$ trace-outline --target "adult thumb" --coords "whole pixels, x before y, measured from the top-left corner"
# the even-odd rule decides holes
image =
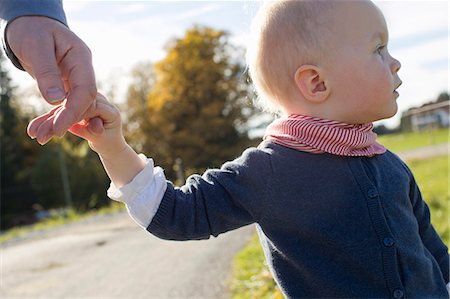
[[[48,64],[40,66],[34,71],[35,76],[40,92],[47,102],[54,105],[58,104],[65,99],[66,96],[61,78],[59,71],[56,66]]]
[[[39,45],[32,50],[33,52],[30,56],[30,58],[27,62],[25,69],[29,68],[29,72],[36,80],[40,91],[45,100],[51,104],[57,104],[64,100],[66,96],[60,70],[58,68],[55,53],[55,47],[53,38],[49,38],[44,41],[39,42]]]
[[[59,29],[69,30],[64,25],[55,20],[46,17],[36,16],[24,16],[11,21],[6,31],[6,39],[12,51],[16,55],[23,67],[31,76],[37,80],[38,86],[43,97],[51,104],[55,104],[61,101],[65,98],[65,91],[63,82],[61,78],[61,73],[58,68],[58,63],[56,59],[56,54],[57,47],[54,32]]]

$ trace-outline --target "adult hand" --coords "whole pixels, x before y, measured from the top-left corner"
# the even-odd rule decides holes
[[[47,117],[39,117],[30,122],[28,130],[30,137],[38,139],[39,143],[44,144],[55,135],[61,137],[74,124],[79,122],[82,116],[94,100],[97,93],[91,53],[86,44],[64,25],[57,21],[46,17],[36,16],[23,16],[12,21],[7,27],[6,38],[11,49],[17,57],[25,70],[36,80],[40,91],[45,100],[52,104],[59,104],[63,101],[62,106],[57,113]]]

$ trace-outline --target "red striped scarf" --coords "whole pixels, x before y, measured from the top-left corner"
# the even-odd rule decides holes
[[[378,154],[383,154],[386,150],[384,146],[376,142],[377,134],[372,131],[373,127],[373,123],[355,125],[313,117],[298,115],[290,115],[290,116],[276,120],[269,125],[265,132],[264,141],[272,141],[281,145],[298,150],[317,154],[326,153],[343,156],[372,156]]]

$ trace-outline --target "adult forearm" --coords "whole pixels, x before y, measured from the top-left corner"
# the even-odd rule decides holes
[[[137,153],[128,145],[126,144],[122,150],[117,154],[113,156],[105,156],[100,153],[99,155],[103,165],[109,177],[115,186],[119,188],[127,184],[132,181],[134,177],[142,171],[145,167],[147,162],[139,157]]]

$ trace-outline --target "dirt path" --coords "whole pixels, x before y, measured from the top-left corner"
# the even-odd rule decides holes
[[[437,156],[448,155],[449,153],[450,145],[447,143],[443,143],[445,144],[440,144],[416,149],[402,152],[398,154],[403,160],[410,160],[425,159]]]
[[[248,242],[254,231],[254,227],[250,226],[204,241],[174,242],[160,240],[141,229],[124,212],[116,215],[97,217],[34,237],[30,239],[3,245],[1,251],[1,281],[0,298],[100,298],[189,298],[228,298],[227,286],[232,258]]]

